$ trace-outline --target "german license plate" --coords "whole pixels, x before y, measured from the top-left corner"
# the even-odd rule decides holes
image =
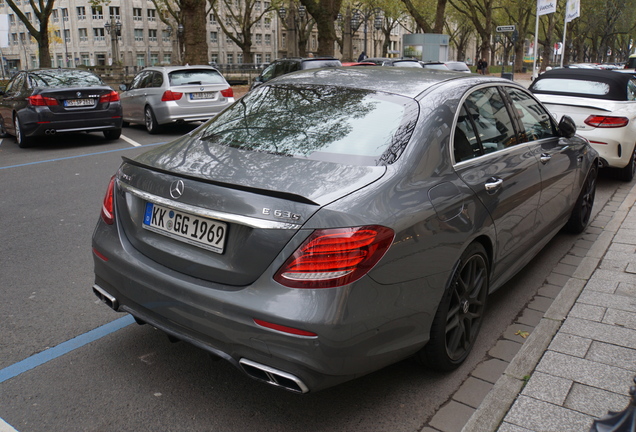
[[[64,106],[69,107],[90,106],[94,105],[94,100],[92,99],[70,99],[64,101]]]
[[[197,93],[190,93],[190,98],[191,100],[212,99],[216,96],[216,92],[199,92]]]
[[[219,254],[223,253],[227,232],[227,225],[219,221],[201,217],[160,206],[151,202],[147,202],[142,226],[146,229],[211,251]]]

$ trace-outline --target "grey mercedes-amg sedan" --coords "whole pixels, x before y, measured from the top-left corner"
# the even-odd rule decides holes
[[[453,370],[468,357],[486,310],[487,297],[523,267],[561,228],[580,233],[589,221],[595,193],[598,156],[585,139],[575,136],[575,126],[567,116],[557,124],[547,110],[526,90],[510,80],[459,73],[400,68],[323,68],[289,74],[265,83],[190,134],[131,159],[125,158],[108,187],[92,242],[95,268],[94,293],[116,311],[131,313],[138,323],[147,323],[226,360],[253,378],[299,393],[319,390],[376,370],[410,356],[437,370]]]

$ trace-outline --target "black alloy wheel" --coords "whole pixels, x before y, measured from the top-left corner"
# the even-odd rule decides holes
[[[488,257],[483,246],[478,243],[473,243],[468,247],[459,260],[459,264],[442,299],[432,323],[430,341],[418,355],[425,365],[437,370],[449,371],[458,367],[468,356],[474,344],[483,320],[489,288],[489,266]]]
[[[565,230],[573,234],[578,234],[584,231],[591,217],[595,197],[597,177],[597,173],[598,171],[596,166],[592,166],[589,171],[584,184],[575,204],[570,217],[565,226]]]

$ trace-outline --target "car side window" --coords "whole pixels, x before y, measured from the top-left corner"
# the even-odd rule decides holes
[[[632,101],[636,100],[636,80],[634,79],[630,79],[627,86],[627,100]]]
[[[507,148],[517,144],[518,142],[513,124],[501,94],[495,86],[481,89],[475,91],[469,95],[464,104],[467,112],[472,119],[481,143],[484,153],[488,153]]]
[[[132,81],[129,89],[131,90],[140,88],[140,85],[143,79],[147,74],[147,72],[141,72],[133,78],[133,81]]]
[[[142,79],[139,87],[142,88],[147,88],[152,87],[153,76],[153,72],[147,72],[145,76]]]
[[[505,87],[505,91],[509,94],[514,109],[517,113],[525,130],[525,141],[533,141],[556,136],[551,120],[550,115],[535,99],[520,89],[509,87]]]
[[[477,137],[474,125],[465,107],[463,106],[459,110],[459,115],[453,139],[453,152],[456,163],[471,159],[479,156],[483,154],[483,150]]]
[[[154,72],[153,75],[151,87],[156,88],[158,88],[162,87],[163,83],[163,74],[160,72]]]
[[[11,81],[7,87],[6,93],[10,96],[15,96],[19,94],[22,90],[22,89],[24,82],[24,74],[19,74],[15,79]]]
[[[261,74],[261,80],[262,82],[266,82],[273,78],[275,76],[274,72],[278,64],[279,63],[274,63],[265,68]]]

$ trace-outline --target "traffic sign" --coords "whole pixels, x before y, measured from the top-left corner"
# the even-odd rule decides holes
[[[502,26],[497,26],[496,29],[497,32],[513,32],[516,28],[516,26],[514,25],[506,25]]]

